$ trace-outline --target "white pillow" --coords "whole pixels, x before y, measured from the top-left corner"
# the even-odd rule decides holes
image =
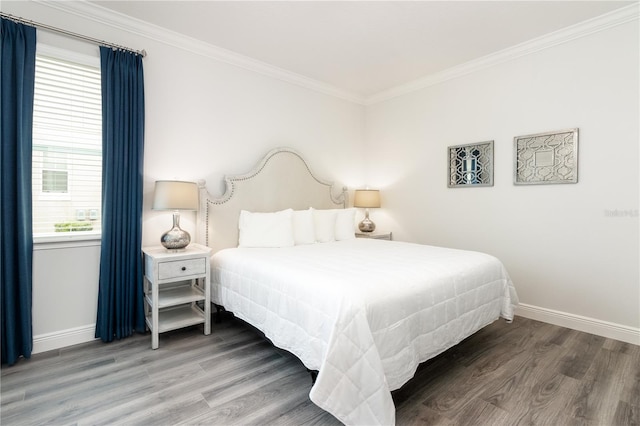
[[[293,209],[288,209],[282,211],[271,213],[258,213],[241,210],[239,220],[239,242],[238,247],[289,247],[294,245],[292,218]]]
[[[347,209],[337,209],[336,211],[335,240],[340,241],[346,240],[355,239],[355,219],[356,209],[352,208]]]
[[[299,210],[293,211],[292,221],[293,223],[293,236],[295,245],[312,244],[316,242],[313,212],[310,208],[307,210]]]
[[[312,209],[314,222],[315,234],[315,241],[321,243],[335,241],[335,229],[337,214],[336,210],[320,210]]]

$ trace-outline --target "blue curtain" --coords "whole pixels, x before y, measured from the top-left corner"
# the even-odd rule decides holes
[[[22,356],[30,358],[32,350],[32,252],[33,248],[32,225],[32,176],[32,131],[35,67],[36,29],[1,18],[0,35],[0,194],[0,270],[1,356],[2,363],[13,364]]]
[[[145,332],[143,296],[143,267],[141,251],[142,232],[144,118],[144,91],[142,57],[132,53],[100,47],[102,82],[103,133],[102,236],[96,337],[108,342],[132,335],[134,331]]]

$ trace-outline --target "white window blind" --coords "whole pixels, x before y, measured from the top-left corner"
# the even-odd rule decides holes
[[[100,69],[47,56],[36,55],[33,137],[33,236],[67,236],[101,232],[101,185],[102,171],[101,90]]]

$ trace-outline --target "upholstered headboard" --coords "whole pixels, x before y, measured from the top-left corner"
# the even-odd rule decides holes
[[[200,208],[198,214],[198,232],[197,241],[212,248],[214,252],[225,248],[236,247],[238,243],[238,220],[241,209],[256,212],[272,212],[290,208],[297,210],[307,209],[311,207],[318,209],[346,208],[349,200],[346,186],[336,192],[332,183],[316,177],[300,154],[291,148],[276,148],[267,153],[252,171],[245,174],[225,177],[226,190],[221,198],[213,198],[206,188],[204,179],[198,182],[200,194]]]

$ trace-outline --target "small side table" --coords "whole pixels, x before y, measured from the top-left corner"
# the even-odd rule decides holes
[[[152,349],[157,349],[159,345],[159,333],[202,323],[204,327],[204,334],[209,335],[211,331],[210,280],[210,248],[197,244],[191,244],[183,250],[178,251],[168,250],[161,246],[143,248],[145,269],[144,284],[144,291],[145,313],[146,323],[152,334]]]
[[[392,232],[387,232],[385,233],[381,232],[377,232],[373,231],[375,232],[356,232],[356,234],[355,234],[357,238],[368,238],[373,239],[388,240],[392,240]]]

